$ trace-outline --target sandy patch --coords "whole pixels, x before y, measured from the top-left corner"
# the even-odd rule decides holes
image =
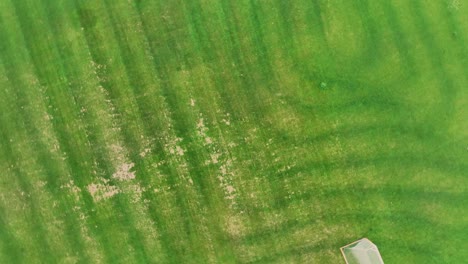
[[[230,126],[231,122],[230,121],[230,115],[231,114],[227,113],[225,118],[222,119],[222,121],[225,125]]]
[[[206,137],[205,139],[205,143],[208,144],[212,144],[213,142],[213,141],[210,137]]]
[[[241,218],[238,216],[232,216],[228,218],[225,225],[225,232],[227,232],[230,236],[234,237],[238,237],[245,233],[246,229],[243,223]]]
[[[38,181],[36,184],[37,187],[40,188],[44,187],[47,183],[46,181]]]
[[[453,0],[449,3],[448,8],[451,9],[458,10],[460,8],[461,4],[459,0]]]
[[[115,186],[107,185],[107,183],[102,184],[102,183],[92,183],[87,186],[88,192],[92,195],[93,199],[95,202],[103,200],[108,199],[119,193],[121,191]]]
[[[183,156],[185,152],[179,145],[176,145],[176,146],[169,148],[169,153],[171,154],[175,154],[179,156]]]
[[[130,180],[135,179],[135,172],[131,171],[130,170],[134,167],[134,163],[123,163],[112,176],[115,179],[122,181],[126,181]]]
[[[203,140],[205,146],[208,145],[210,145],[214,143],[213,139],[207,135],[208,128],[205,126],[204,119],[202,116],[202,114],[200,114],[200,117],[198,121],[196,126],[197,128],[197,133],[199,137]]]
[[[132,193],[132,198],[131,202],[134,203],[140,203],[142,200],[143,192],[147,191],[145,190],[147,189],[143,187],[139,184],[133,184],[129,186],[128,186],[125,191],[125,192],[129,191],[128,192]]]
[[[184,139],[179,137],[175,137],[173,138],[168,140],[168,143],[165,144],[165,148],[170,154],[178,156],[183,156],[185,152],[185,150],[179,145],[183,140]]]
[[[147,154],[151,152],[151,149],[149,148],[145,148],[142,152],[141,151],[139,155],[142,157],[145,157]]]
[[[227,185],[226,187],[226,191],[230,194],[234,193],[236,191],[234,187],[230,185]]]
[[[222,155],[219,153],[211,153],[210,155],[211,161],[209,161],[206,163],[217,164],[219,161],[219,157]]]
[[[200,118],[197,123],[197,128],[203,131],[205,128],[204,122],[204,118]]]
[[[176,152],[179,156],[183,156],[184,155],[184,151],[180,146],[176,146]]]
[[[67,189],[70,193],[77,201],[80,199],[80,195],[78,194],[82,191],[81,190],[78,186],[77,187],[73,180],[70,180],[70,181],[60,186],[60,189]]]

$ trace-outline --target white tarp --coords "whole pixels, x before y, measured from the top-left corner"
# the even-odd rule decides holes
[[[382,259],[379,251],[376,245],[372,243],[369,239],[363,237],[363,239],[356,241],[341,248],[341,251],[344,257],[347,264],[382,264],[384,263]]]

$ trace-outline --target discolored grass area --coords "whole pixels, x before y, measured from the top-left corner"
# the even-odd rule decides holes
[[[377,244],[386,263],[461,263],[468,258],[468,176],[468,90],[468,4],[454,0],[421,1],[319,0],[315,1],[251,0],[92,1],[0,0],[0,263],[341,263],[340,247],[365,236]]]

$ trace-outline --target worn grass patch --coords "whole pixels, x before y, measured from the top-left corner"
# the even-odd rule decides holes
[[[0,209],[0,263],[340,263],[340,247],[365,236],[377,244],[386,263],[461,263],[468,258],[467,209],[468,194],[467,131],[468,6],[461,1],[338,1],[258,1],[250,0],[98,1],[0,0]]]

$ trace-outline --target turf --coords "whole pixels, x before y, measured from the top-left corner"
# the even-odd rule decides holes
[[[468,259],[468,153],[468,47],[468,5],[458,0],[442,1],[403,0],[383,1],[357,0],[271,1],[249,0],[94,1],[0,0],[0,263],[341,263],[340,247],[365,236],[378,245],[385,263],[461,263]]]

